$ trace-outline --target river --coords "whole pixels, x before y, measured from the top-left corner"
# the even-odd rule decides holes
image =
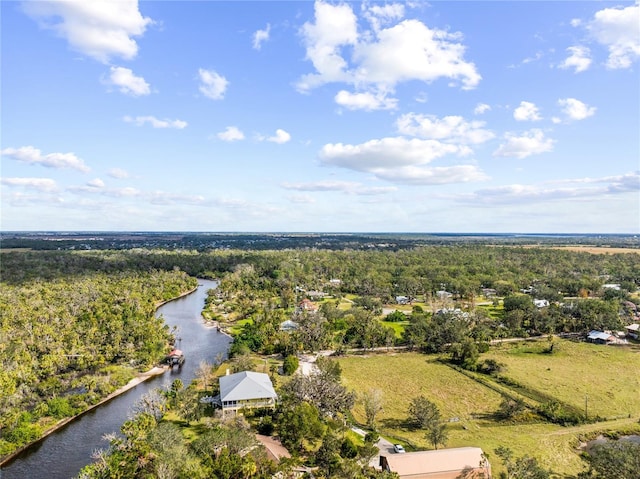
[[[156,315],[162,315],[169,326],[178,326],[177,336],[181,339],[177,344],[184,353],[186,360],[182,368],[152,378],[71,422],[63,428],[51,434],[40,443],[27,450],[0,470],[0,479],[67,479],[75,477],[83,466],[92,462],[91,455],[97,449],[108,447],[108,443],[102,438],[104,434],[119,431],[120,426],[128,417],[136,401],[144,394],[156,388],[168,385],[175,379],[180,378],[186,386],[194,379],[196,370],[202,359],[212,363],[221,352],[225,358],[231,339],[227,336],[220,333],[214,328],[205,327],[201,315],[207,290],[215,288],[218,283],[208,280],[199,280],[199,288],[189,295],[165,304],[158,309]]]

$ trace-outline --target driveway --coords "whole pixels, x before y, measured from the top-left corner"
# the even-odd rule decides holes
[[[382,437],[381,436],[375,445],[379,448],[379,453],[370,460],[369,466],[373,467],[379,470],[380,468],[380,456],[383,455],[387,456],[391,454],[396,454],[394,451],[393,443]],[[353,427],[352,430],[363,437],[366,435],[366,431],[362,430],[363,429]]]

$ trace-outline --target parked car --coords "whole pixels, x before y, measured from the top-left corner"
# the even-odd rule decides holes
[[[406,452],[403,446],[399,444],[396,444],[393,446],[395,454],[396,453],[404,453]]]

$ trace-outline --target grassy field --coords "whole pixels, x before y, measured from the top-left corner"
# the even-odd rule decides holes
[[[588,415],[609,418],[640,415],[640,347],[626,348],[596,345],[588,343],[556,340],[553,355],[544,352],[550,344],[545,340],[539,342],[527,343],[505,343],[482,355],[480,360],[492,358],[506,365],[506,370],[503,375],[525,386],[545,393],[582,410],[587,402]]]
[[[497,446],[508,446],[518,455],[533,455],[547,468],[560,475],[576,474],[585,467],[577,452],[580,434],[590,431],[616,430],[630,427],[640,431],[638,420],[640,404],[638,378],[640,353],[630,349],[623,350],[602,346],[556,340],[553,355],[539,353],[547,345],[546,341],[540,344],[518,343],[500,346],[483,355],[484,358],[492,357],[507,365],[506,375],[521,383],[576,406],[584,405],[584,394],[579,394],[583,387],[588,389],[590,410],[593,397],[593,414],[612,416],[632,413],[630,418],[571,427],[564,427],[544,422],[519,424],[498,421],[493,416],[503,398],[500,394],[437,361],[437,357],[413,353],[346,357],[339,360],[343,370],[343,381],[346,386],[360,393],[374,388],[383,391],[384,409],[377,420],[379,432],[388,439],[407,445],[408,450],[431,448],[422,431],[410,429],[406,423],[408,407],[411,399],[422,394],[438,405],[444,418],[450,420],[447,447],[479,446],[489,455],[495,475],[503,469],[493,453]],[[353,410],[355,421],[364,422],[364,411],[359,403]]]

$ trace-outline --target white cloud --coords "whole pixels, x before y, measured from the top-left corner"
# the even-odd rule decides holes
[[[60,36],[66,39],[71,48],[104,63],[108,63],[113,56],[132,60],[136,55],[139,47],[133,37],[143,35],[148,25],[154,23],[151,19],[143,16],[139,10],[137,0],[99,1],[76,0],[56,1],[40,1],[23,2],[24,11],[31,17],[39,21],[42,27],[53,30]]]
[[[405,5],[400,3],[396,3],[392,4],[387,4],[383,5],[377,4],[363,4],[364,13],[364,17],[368,19],[374,30],[378,31],[382,25],[388,24],[395,20],[403,18],[405,14]]]
[[[120,168],[113,168],[108,171],[109,176],[110,176],[117,179],[125,179],[129,177],[129,173],[125,170]]]
[[[367,82],[386,85],[391,87],[400,82],[418,80],[429,83],[440,78],[446,78],[462,81],[462,89],[471,89],[477,86],[482,77],[477,72],[474,64],[464,61],[465,46],[455,42],[461,38],[460,34],[450,33],[443,30],[431,29],[418,20],[406,20],[394,26],[377,32],[377,41],[369,42],[365,39],[355,47],[354,59],[357,64],[357,69],[354,73],[355,82]]]
[[[446,167],[424,167],[408,166],[395,169],[388,169],[377,173],[377,176],[381,179],[400,184],[417,185],[439,185],[455,183],[459,183],[483,181],[489,179],[486,175],[474,165],[455,165]]]
[[[279,144],[283,144],[289,142],[291,138],[291,136],[289,133],[282,129],[277,129],[275,135],[267,138],[267,141]]]
[[[563,61],[559,66],[560,68],[565,69],[574,68],[574,73],[579,73],[587,70],[592,62],[590,55],[590,49],[586,46],[572,46],[567,48],[567,50],[571,55]]]
[[[144,79],[143,77],[136,76],[131,69],[120,67],[111,67],[109,79],[104,83],[118,87],[120,92],[134,97],[148,95],[151,93],[150,86]]]
[[[574,120],[582,120],[594,115],[596,110],[596,107],[591,107],[580,101],[576,99],[572,98],[567,98],[558,100],[558,104],[563,107],[563,111],[569,119]]]
[[[199,69],[198,73],[201,83],[198,90],[207,97],[214,100],[218,100],[223,99],[227,88],[229,84],[228,80],[213,70]]]
[[[365,15],[373,25],[373,31],[358,32],[357,18],[349,4],[332,5],[318,0],[315,4],[315,21],[305,23],[301,31],[306,49],[306,56],[313,64],[316,72],[302,76],[297,85],[298,91],[305,92],[324,84],[340,82],[355,86],[357,93],[341,93],[335,96],[344,106],[357,107],[363,104],[365,109],[389,108],[389,103],[381,101],[373,102],[375,98],[381,99],[392,93],[398,83],[416,80],[429,83],[440,78],[446,78],[461,83],[464,89],[475,88],[481,79],[473,63],[464,61],[465,47],[459,43],[461,35],[443,30],[431,29],[418,20],[406,20],[387,28],[381,27],[404,16],[404,7],[400,4],[381,6],[365,7]],[[369,91],[369,96],[362,96]]]
[[[498,149],[493,154],[493,156],[502,157],[512,157],[520,159],[533,155],[552,151],[555,141],[545,137],[544,132],[539,129],[532,129],[520,136],[510,133],[505,134],[506,143],[500,145]]]
[[[368,187],[356,182],[340,181],[316,181],[318,182],[298,183],[283,183],[281,186],[286,189],[301,191],[320,192],[339,192],[364,196],[369,196],[387,194],[391,192],[397,191],[397,188],[392,186],[384,187]]]
[[[609,52],[607,67],[611,69],[629,68],[636,59],[640,58],[640,5],[637,1],[634,5],[623,8],[613,7],[598,11],[587,25],[588,30],[597,42],[607,47]]]
[[[57,191],[57,184],[53,179],[45,178],[21,177],[2,177],[0,181],[3,184],[12,187],[20,187],[39,191],[48,192]]]
[[[0,154],[22,162],[34,165],[39,165],[56,169],[69,168],[78,170],[85,173],[91,170],[85,165],[83,160],[79,158],[73,153],[50,153],[45,155],[38,149],[31,146],[16,148],[6,148],[0,151]]]
[[[217,133],[217,137],[224,141],[230,142],[242,140],[246,137],[241,130],[234,126],[228,126],[224,131]]]
[[[269,40],[270,32],[270,24],[268,24],[264,30],[258,30],[254,33],[253,40],[253,49],[260,50],[263,42]]]
[[[562,185],[558,186],[552,185],[524,185],[516,184],[478,190],[472,194],[459,196],[457,200],[474,204],[495,204],[499,205],[510,204],[554,201],[559,200],[588,198],[593,200],[607,196],[640,191],[640,172],[629,173],[629,174],[592,179],[591,178],[561,181]]]
[[[286,198],[288,198],[290,202],[297,204],[311,204],[315,203],[315,202],[314,198],[309,195],[291,195]]]
[[[537,121],[542,119],[539,113],[538,107],[533,103],[525,101],[521,101],[520,106],[515,109],[513,113],[513,117],[518,121]]]
[[[148,199],[151,204],[158,205],[172,205],[176,204],[197,205],[203,205],[206,201],[204,197],[200,195],[185,195],[170,193],[162,191],[154,191],[148,195]]]
[[[188,122],[181,120],[159,119],[153,116],[140,116],[134,117],[126,116],[122,118],[124,122],[136,124],[134,125],[138,126],[142,126],[148,123],[154,128],[159,128],[163,129],[168,128],[179,129],[183,129],[188,126]]]
[[[105,187],[105,185],[104,181],[99,178],[96,178],[86,183],[88,187],[100,189]]]
[[[474,114],[476,115],[480,115],[486,113],[486,112],[491,110],[491,106],[487,104],[483,103],[478,103],[474,109]]]
[[[344,144],[340,143],[324,145],[319,154],[321,164],[335,166],[362,172],[369,172],[379,176],[390,170],[410,166],[426,164],[437,158],[452,154],[463,156],[470,154],[471,150],[465,146],[449,144],[434,140],[408,139],[401,137],[389,137],[370,141],[356,145]]]
[[[114,198],[134,198],[143,197],[143,193],[139,190],[132,187],[110,188],[105,187],[104,183],[99,180],[97,182],[91,181],[82,186],[71,186],[66,188],[67,191],[76,194],[83,194],[87,193]]]
[[[491,131],[484,129],[485,122],[479,121],[474,121],[468,122],[463,118],[459,116],[447,116],[442,118],[438,118],[432,115],[424,115],[413,113],[408,113],[399,117],[396,123],[399,132],[405,135],[415,136],[426,139],[450,141],[465,143],[477,144],[485,142],[495,137]]]
[[[337,104],[351,110],[363,110],[367,111],[378,110],[388,110],[397,108],[397,104],[398,100],[394,98],[388,98],[383,92],[371,92],[351,93],[345,90],[341,90],[336,94],[335,99]]]

